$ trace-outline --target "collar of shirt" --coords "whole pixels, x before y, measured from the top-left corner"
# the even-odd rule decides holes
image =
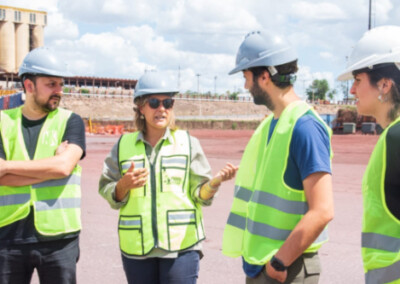
[[[171,132],[169,128],[166,128],[166,130],[163,136],[159,141],[156,146],[162,141],[166,139],[168,139],[170,143],[173,143],[173,138]],[[141,132],[140,131],[137,137],[136,142],[136,143],[140,141],[145,142],[143,143],[149,144],[144,138],[144,134]]]
[[[137,137],[136,142],[137,144],[140,140],[144,143],[147,157],[150,163],[153,164],[161,146],[164,140],[168,139],[168,141],[172,144],[174,139],[169,128],[167,128],[162,138],[158,141],[157,145],[153,148],[144,138],[143,132],[139,132],[138,136]]]

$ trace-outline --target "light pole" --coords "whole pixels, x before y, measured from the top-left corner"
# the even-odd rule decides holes
[[[201,75],[202,74],[197,73],[199,74],[196,74],[197,78],[197,94],[200,95],[199,88],[199,79]]]
[[[180,64],[178,67],[178,90],[180,90],[180,80],[181,76],[180,71]]]
[[[350,81],[346,80],[346,87],[345,102],[347,105],[348,101],[349,87],[348,82]],[[346,67],[348,64],[348,56],[346,56]]]
[[[201,75],[202,74],[197,73],[199,74],[196,74],[197,78],[197,93],[200,97],[199,86],[199,79]],[[202,115],[202,108],[201,103],[201,99],[199,96],[199,113],[201,117]]]
[[[371,20],[372,6],[371,1],[373,0],[369,0],[369,11],[368,30],[372,29],[371,28]]]
[[[216,86],[217,76],[215,76],[214,79],[214,95],[216,96],[217,95],[216,90]]]

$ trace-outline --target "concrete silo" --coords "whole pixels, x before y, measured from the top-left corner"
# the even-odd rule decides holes
[[[17,73],[19,67],[27,53],[34,48],[44,45],[44,28],[47,24],[47,14],[46,12],[0,5],[0,72],[11,73]]]

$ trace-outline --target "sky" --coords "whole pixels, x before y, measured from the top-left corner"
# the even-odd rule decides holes
[[[343,96],[341,85],[335,79],[346,66],[346,57],[350,55],[354,45],[368,28],[369,0],[279,0],[79,0],[2,0],[1,5],[45,11],[48,13],[48,24],[45,28],[44,39],[45,45],[52,48],[65,59],[71,72],[79,76],[137,79],[147,70],[161,70],[182,93],[188,91],[206,93],[244,92],[244,79],[241,73],[229,76],[228,72],[234,67],[237,50],[248,32],[256,30],[269,30],[284,35],[297,51],[299,58],[299,70],[294,90],[303,98],[306,89],[314,79],[327,79],[331,89],[336,88],[338,92],[337,100]],[[384,25],[400,25],[400,7],[398,0],[372,0],[372,27]]]

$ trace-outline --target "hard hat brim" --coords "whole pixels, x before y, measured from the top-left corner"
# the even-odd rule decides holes
[[[345,81],[352,80],[353,78],[352,72],[353,70],[346,69],[343,73],[340,74],[337,78],[338,81]]]
[[[228,75],[232,75],[239,72],[244,70],[244,68],[240,67],[235,67],[235,68],[231,70],[228,74]]]

